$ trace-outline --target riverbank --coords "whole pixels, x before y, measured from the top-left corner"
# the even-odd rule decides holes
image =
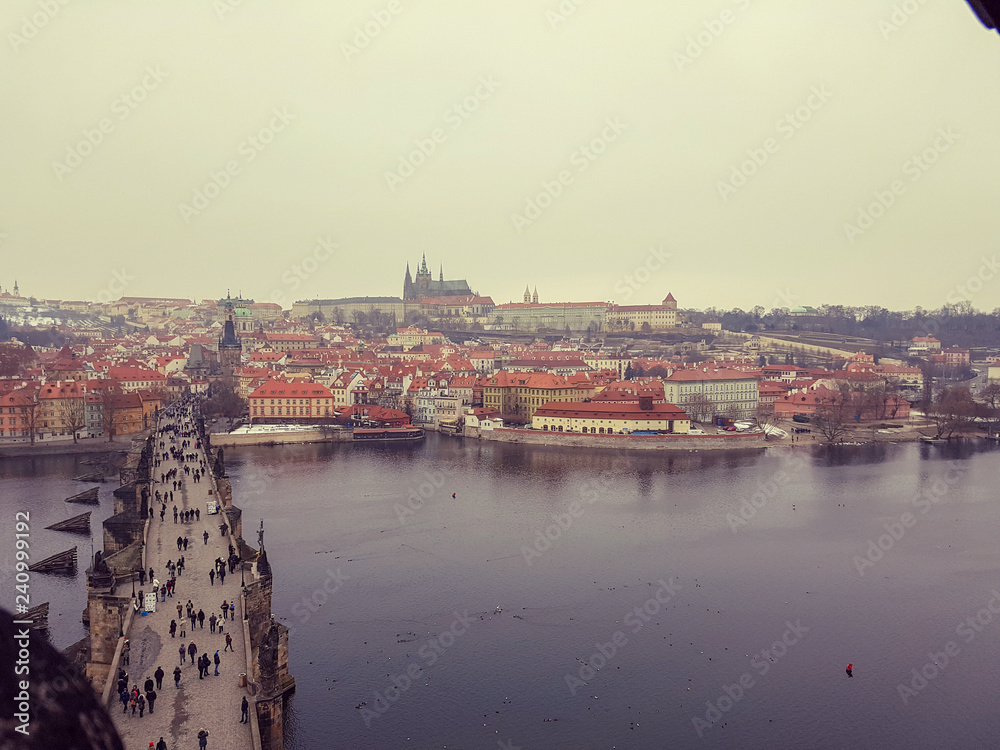
[[[105,438],[81,439],[77,444],[70,442],[58,442],[36,443],[35,445],[23,444],[0,445],[0,459],[31,456],[94,454],[111,454],[122,455],[128,453],[132,445],[132,439],[108,442]]]

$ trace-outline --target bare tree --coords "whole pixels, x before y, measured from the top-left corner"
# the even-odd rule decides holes
[[[83,395],[79,398],[64,399],[60,402],[59,409],[59,414],[63,427],[71,433],[73,437],[74,444],[78,443],[78,432],[86,427],[86,413],[85,396]]]
[[[119,399],[122,393],[120,387],[114,384],[99,390],[99,397],[102,407],[102,426],[105,433],[108,437],[108,442],[113,442],[119,424],[118,413],[120,409]]]
[[[815,415],[812,420],[814,426],[828,443],[840,442],[848,430],[849,419],[852,415],[852,407],[846,404],[843,393],[833,392],[819,400]]]
[[[32,393],[30,402],[21,407],[24,423],[28,430],[30,442],[32,446],[35,442],[40,415],[39,408],[40,404],[36,394]]]
[[[703,394],[697,394],[684,405],[685,411],[697,422],[703,422],[712,418],[715,412],[716,406],[714,402],[708,397]]]
[[[32,361],[33,357],[31,350],[27,346],[17,343],[11,342],[0,345],[0,377],[16,377],[22,374],[27,365]]]
[[[755,420],[757,424],[765,433],[765,437],[769,437],[770,428],[777,427],[784,422],[783,418],[775,412],[775,408],[774,403],[762,403],[758,404],[755,413]]]

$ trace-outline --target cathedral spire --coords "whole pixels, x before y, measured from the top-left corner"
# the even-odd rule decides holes
[[[443,271],[443,263],[440,264],[439,280],[440,282],[444,282]]]
[[[422,260],[421,265],[418,271],[418,275],[419,274],[429,275],[429,271],[427,267],[426,260],[426,256],[425,252],[422,256]]]
[[[529,303],[531,302],[531,298],[530,291],[528,285],[526,285],[526,287],[523,298],[524,303]]]

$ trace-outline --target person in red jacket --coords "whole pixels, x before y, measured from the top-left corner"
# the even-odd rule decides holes
[[[847,676],[852,678],[853,676],[853,664],[849,663],[846,668],[846,672]]]

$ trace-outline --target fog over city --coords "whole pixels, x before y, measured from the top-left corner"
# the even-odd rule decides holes
[[[11,0],[2,12],[0,160],[0,286],[40,298],[89,300],[109,293],[207,298],[228,287],[258,301],[400,294],[405,268],[421,261],[500,303],[520,299],[527,283],[544,301],[659,302],[670,290],[684,307],[785,307],[831,303],[937,308],[996,252],[1000,111],[1000,44],[964,2],[845,0],[835,3],[740,0],[468,3],[462,0],[376,0],[369,2],[196,0],[132,3]],[[1000,285],[988,281],[967,300],[986,311],[1000,305]]]

